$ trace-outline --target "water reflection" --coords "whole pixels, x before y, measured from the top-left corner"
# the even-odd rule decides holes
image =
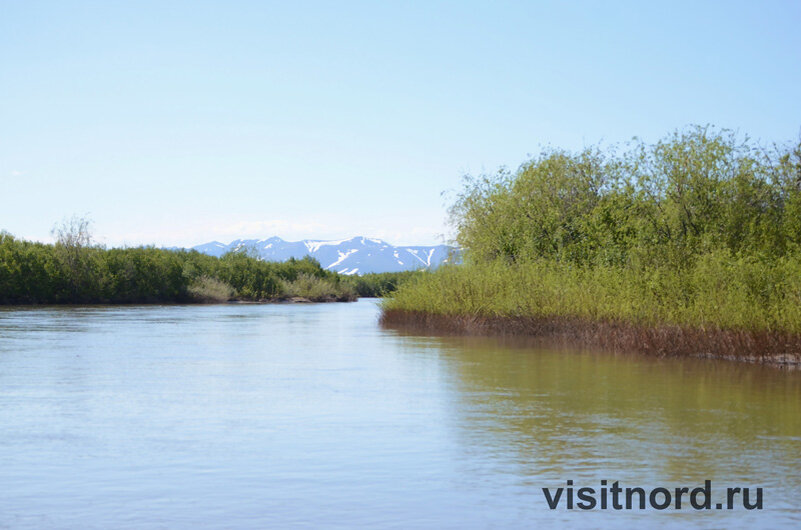
[[[636,486],[695,486],[708,479],[722,486],[764,486],[773,508],[783,510],[788,518],[801,520],[794,492],[801,488],[801,374],[776,368],[712,360],[644,358],[640,356],[548,347],[529,340],[470,337],[419,337],[398,331],[410,356],[435,350],[451,385],[449,424],[467,453],[465,473],[480,473],[488,457],[496,470],[515,476],[521,485],[563,485],[568,478],[585,485],[597,486],[602,478]]]

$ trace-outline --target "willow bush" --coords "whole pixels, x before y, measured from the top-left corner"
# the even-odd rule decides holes
[[[0,304],[121,303],[184,302],[224,301],[229,299],[252,300],[280,299],[286,297],[284,287],[300,278],[314,278],[317,289],[338,294],[337,299],[353,299],[340,276],[333,272],[324,270],[316,260],[309,258],[278,263],[261,261],[241,253],[230,253],[218,258],[201,254],[195,251],[176,251],[147,247],[106,249],[91,245],[88,240],[61,239],[55,244],[51,245],[20,240],[0,231]]]
[[[635,322],[801,332],[801,184],[801,146],[763,148],[726,130],[692,126],[651,145],[636,140],[621,149],[588,148],[576,153],[551,148],[514,170],[467,178],[450,212],[458,244],[465,249],[464,266],[447,266],[407,282],[384,303],[385,310],[421,311],[437,314],[503,316],[565,316]]]

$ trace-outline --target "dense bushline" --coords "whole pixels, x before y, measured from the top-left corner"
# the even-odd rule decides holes
[[[516,173],[503,170],[496,175],[467,179],[464,189],[450,211],[460,245],[468,249],[467,259],[483,263],[497,258],[510,263],[542,258],[583,266],[612,265],[644,269],[656,266],[689,267],[704,254],[725,250],[736,256],[749,255],[773,258],[797,251],[801,242],[801,144],[791,149],[761,149],[731,133],[696,127],[649,146],[638,141],[621,153],[592,147],[576,154],[553,149],[522,165]]]
[[[106,249],[89,245],[82,239],[59,236],[59,242],[53,245],[20,240],[0,231],[0,304],[125,303],[182,302],[240,300],[273,300],[291,297],[302,297],[313,301],[352,300],[356,298],[352,288],[343,282],[343,276],[324,270],[317,261],[309,258],[278,263],[260,261],[241,253],[230,253],[218,259],[193,251],[174,251],[147,247]]]
[[[385,296],[397,290],[400,285],[414,278],[427,273],[426,269],[419,269],[421,270],[396,272],[370,273],[359,276],[355,275],[349,276],[344,279],[345,284],[351,287],[359,297],[380,297]]]
[[[673,325],[697,329],[737,330],[801,334],[801,146],[763,148],[726,131],[694,126],[651,145],[636,141],[623,150],[590,148],[577,153],[550,149],[513,172],[502,170],[496,174],[467,179],[450,212],[459,245],[466,249],[465,266],[447,266],[404,284],[384,305],[385,313],[416,312],[427,314],[494,317],[575,318],[650,326]]]

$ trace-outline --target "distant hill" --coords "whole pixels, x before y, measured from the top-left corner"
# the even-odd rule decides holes
[[[424,268],[434,268],[448,261],[452,254],[456,256],[456,249],[447,245],[423,246],[393,246],[383,240],[363,237],[334,241],[306,240],[294,242],[286,241],[277,236],[262,240],[253,239],[247,240],[238,239],[228,244],[224,244],[216,241],[192,247],[199,252],[218,257],[230,251],[246,251],[266,261],[284,261],[294,257],[298,259],[309,256],[318,260],[324,268],[348,275],[382,272],[394,272]]]

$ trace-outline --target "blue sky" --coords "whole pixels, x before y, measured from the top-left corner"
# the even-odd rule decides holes
[[[436,243],[446,233],[444,191],[458,189],[462,175],[516,166],[545,145],[576,149],[589,144],[622,142],[636,136],[652,141],[688,124],[711,124],[740,131],[765,142],[798,140],[801,118],[801,2],[274,2],[51,2],[0,0],[0,228],[20,237],[48,241],[53,223],[73,214],[90,216],[97,240],[108,245],[187,245],[239,237],[340,238],[358,235],[384,238],[395,244]]]

